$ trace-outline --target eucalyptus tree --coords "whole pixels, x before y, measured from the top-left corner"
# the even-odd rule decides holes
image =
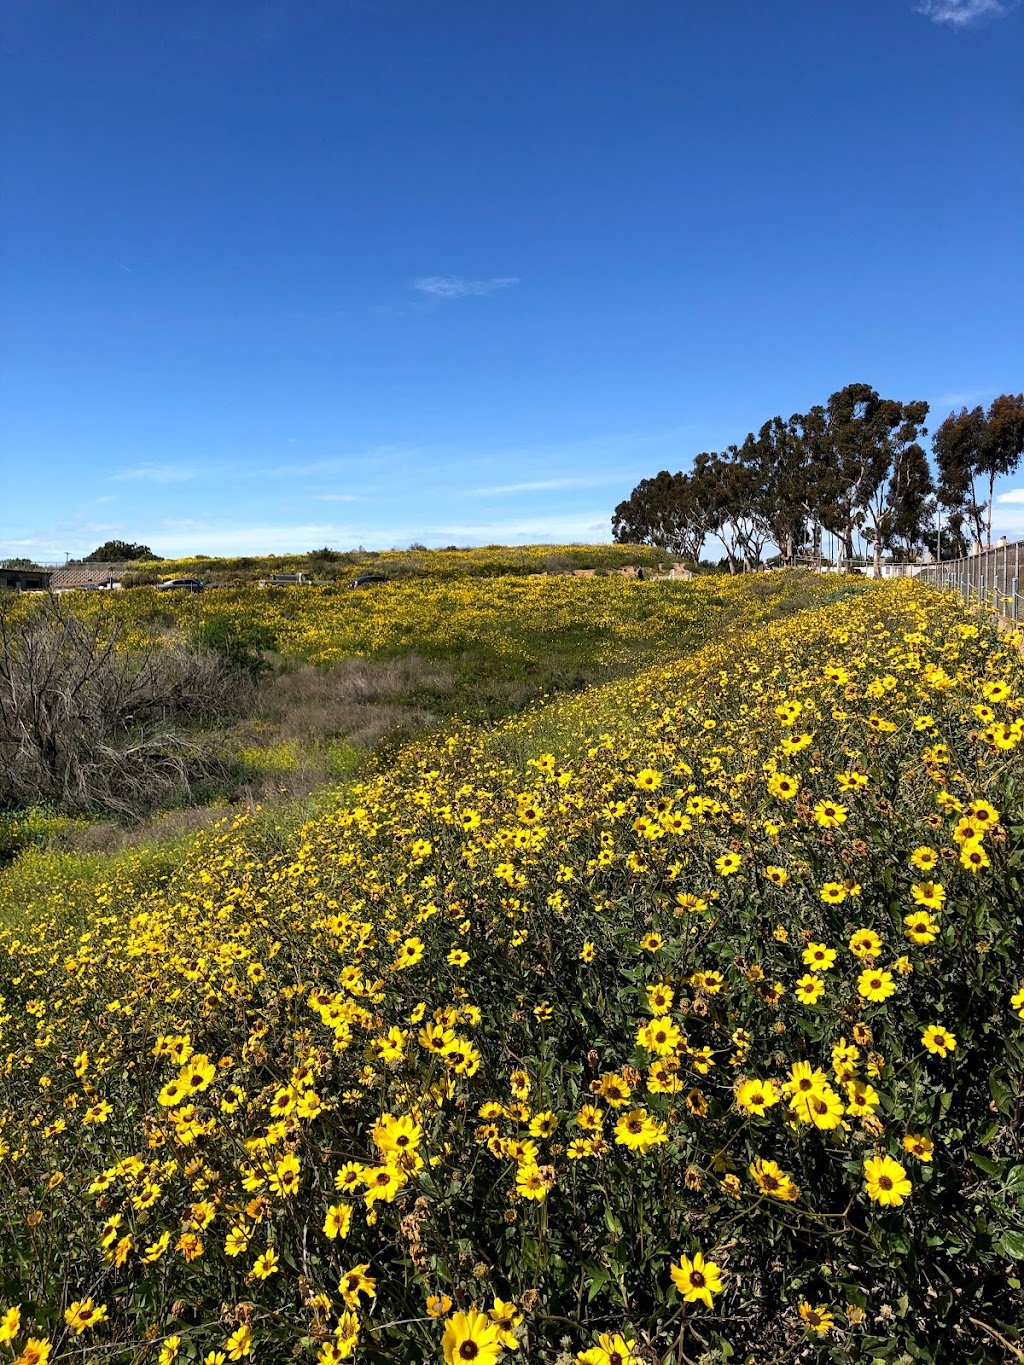
[[[1024,456],[1024,394],[1004,394],[994,399],[987,412],[980,406],[950,414],[935,431],[932,445],[939,474],[938,498],[941,506],[961,519],[978,544],[990,544],[995,483],[998,478],[1015,472]]]
[[[817,406],[800,419],[800,431],[810,454],[810,476],[815,481],[815,508],[821,523],[839,539],[846,568],[852,567],[854,532],[863,529],[873,545],[875,573],[880,573],[881,552],[895,515],[893,502],[901,477],[900,470],[907,461],[914,463],[923,452],[916,439],[924,433],[928,407],[923,401],[903,402],[883,398],[868,384],[854,383],[832,394],[825,406]]]
[[[753,474],[756,490],[752,513],[769,542],[777,546],[784,564],[792,565],[808,539],[808,525],[813,513],[813,488],[805,444],[801,438],[798,418],[790,418],[788,422],[777,415],[762,425],[756,438],[750,433],[740,450],[740,457]]]
[[[961,509],[947,510],[937,495],[930,500],[930,512],[922,537],[923,543],[934,559],[941,561],[967,556],[969,546],[965,533],[965,516]]]
[[[707,499],[708,488],[697,485],[689,474],[661,471],[655,477],[642,480],[633,490],[630,497],[616,506],[612,519],[613,539],[618,543],[640,544],[647,543],[662,547],[697,565],[713,519]]]
[[[916,442],[903,456],[890,495],[892,518],[888,543],[889,547],[903,552],[909,560],[918,549],[927,545],[927,535],[934,518],[936,508],[934,479],[926,453]]]
[[[730,574],[736,574],[746,563],[749,552],[745,544],[750,491],[750,482],[745,471],[735,457],[733,448],[725,453],[713,452],[701,452],[694,458],[692,479],[708,509],[708,531],[718,537],[725,551]]]
[[[929,405],[922,401],[903,403],[892,400],[880,400],[873,423],[874,451],[861,486],[859,509],[865,539],[872,545],[874,576],[881,576],[881,551],[902,546],[908,555],[922,542],[933,484],[926,454],[916,438],[926,432],[924,425]]]

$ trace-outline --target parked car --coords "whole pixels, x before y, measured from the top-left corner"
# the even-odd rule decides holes
[[[187,577],[166,580],[156,585],[156,591],[182,590],[195,593],[204,591],[207,585],[202,579]]]
[[[349,584],[350,589],[357,589],[379,583],[384,583],[390,581],[386,576],[377,574],[367,574],[358,577]]]

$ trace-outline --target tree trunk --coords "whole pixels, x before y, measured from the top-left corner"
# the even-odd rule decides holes
[[[986,533],[985,548],[990,548],[992,543],[991,538],[993,506],[995,474],[994,473],[989,476],[989,494],[987,502],[986,519]]]
[[[843,565],[843,571],[847,573],[852,571],[854,553],[853,546],[853,533],[852,526],[846,526],[839,535]]]

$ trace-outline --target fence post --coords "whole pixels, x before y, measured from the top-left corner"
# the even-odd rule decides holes
[[[990,547],[990,575],[991,579],[990,594],[991,605],[994,612],[998,612],[998,550]]]
[[[993,608],[998,615],[1000,609],[999,604],[999,559],[998,548],[992,550],[993,593],[992,591],[993,603]]]
[[[998,576],[997,572],[998,568],[998,551],[990,547],[989,555],[990,563],[989,569],[990,577],[990,599],[991,607],[994,612],[998,612]]]

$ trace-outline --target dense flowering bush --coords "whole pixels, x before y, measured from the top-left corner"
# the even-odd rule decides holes
[[[610,660],[672,646],[682,633],[688,638],[695,622],[708,622],[727,603],[757,607],[753,585],[764,581],[775,590],[781,575],[768,575],[765,579],[730,580],[719,576],[705,576],[688,584],[608,578],[502,576],[482,581],[472,577],[411,579],[377,585],[372,591],[352,592],[342,587],[268,588],[244,584],[202,594],[159,594],[145,588],[106,594],[75,593],[69,599],[72,611],[89,621],[109,622],[127,647],[146,647],[177,630],[201,640],[213,629],[245,641],[258,634],[287,658],[328,665],[346,657],[390,655],[413,649],[428,656],[445,658],[468,646],[485,649],[515,664],[540,637],[579,636],[592,645],[598,658]],[[27,595],[6,603],[10,613],[30,611],[36,601]],[[818,596],[836,591],[835,582],[813,581],[808,591]]]
[[[23,1365],[91,1353],[125,1359],[452,1362],[514,1360],[614,1365],[706,1359],[993,1360],[1015,1349],[1024,1243],[1020,1097],[1024,1069],[1020,788],[1024,682],[1017,641],[934,591],[907,582],[859,589],[841,602],[705,646],[687,659],[528,713],[489,731],[468,728],[411,747],[293,835],[245,817],[197,839],[179,867],[128,859],[107,878],[0,901],[3,1231],[0,1246],[0,1343]]]
[[[195,575],[221,583],[254,580],[271,574],[300,572],[344,581],[369,571],[393,577],[490,577],[583,570],[609,574],[632,566],[663,570],[672,561],[668,552],[650,545],[606,544],[561,546],[543,545],[506,546],[498,545],[460,549],[427,549],[423,547],[380,551],[312,552],[307,555],[220,558],[200,557],[155,561],[135,566],[154,579]]]

